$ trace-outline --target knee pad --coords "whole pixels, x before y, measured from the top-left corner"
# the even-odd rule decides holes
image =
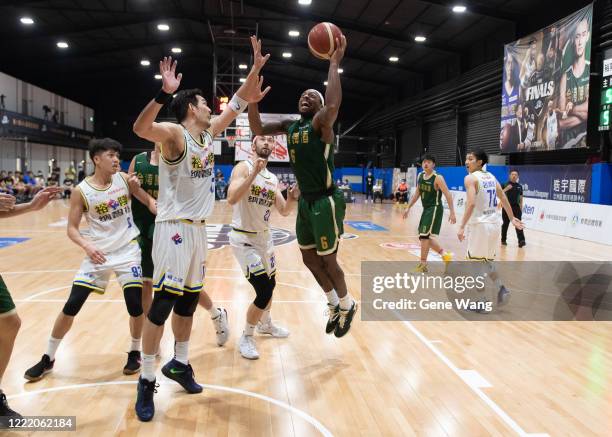
[[[75,285],[73,284],[70,295],[63,309],[63,313],[68,316],[76,316],[82,307],[91,292],[91,289],[80,285]]]
[[[169,316],[173,308],[178,297],[178,295],[168,292],[164,287],[162,290],[155,292],[154,296],[148,316],[148,319],[154,324],[158,326],[162,326]]]
[[[124,288],[124,297],[126,305],[128,312],[131,317],[138,317],[143,314],[142,301],[142,286],[132,286]]]
[[[264,311],[272,297],[273,289],[275,284],[268,275],[264,273],[257,276],[251,275],[248,280],[254,288],[256,293],[256,297],[253,303],[258,308]]]
[[[174,307],[174,313],[180,316],[185,317],[192,317],[197,307],[199,299],[200,292],[184,292],[183,296],[179,296]]]

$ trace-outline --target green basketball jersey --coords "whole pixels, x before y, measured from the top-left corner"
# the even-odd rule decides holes
[[[159,177],[158,166],[150,164],[151,152],[144,152],[139,154],[135,158],[135,162],[134,171],[140,180],[141,186],[148,194],[157,200],[158,194],[158,181]],[[155,221],[155,216],[149,210],[149,209],[135,198],[132,198],[132,211],[135,223],[144,233],[142,226],[153,224]]]
[[[311,194],[324,192],[332,187],[334,167],[333,145],[324,143],[312,127],[312,119],[308,118],[302,118],[290,125],[288,129],[287,138],[288,149],[291,163],[293,169],[301,192],[305,194]]]
[[[422,172],[419,176],[418,181],[418,185],[420,192],[420,196],[422,203],[423,208],[431,207],[441,205],[441,200],[442,194],[441,190],[436,190],[434,184],[436,175],[435,171],[427,180],[425,177],[425,172]]]

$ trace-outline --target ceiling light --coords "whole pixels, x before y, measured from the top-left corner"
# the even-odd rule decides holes
[[[466,7],[462,5],[457,5],[453,7],[452,10],[455,13],[462,13],[466,12]]]
[[[157,25],[157,29],[160,31],[169,31],[170,27],[169,25],[164,23],[161,23]]]
[[[140,64],[143,66],[148,66],[150,65],[150,61],[146,59],[144,59],[140,61]]]
[[[20,20],[21,23],[26,25],[30,25],[34,24],[34,20],[32,18],[28,17],[21,17]]]
[[[420,35],[418,36],[417,36],[413,39],[417,42],[422,42],[426,41],[426,37]]]
[[[94,120],[93,116],[90,116],[89,119],[90,122],[93,122]]]
[[[60,41],[56,44],[58,48],[60,48],[65,49],[69,47],[68,43],[63,41]]]
[[[248,68],[247,64],[239,64],[238,68],[242,70],[244,70]]]
[[[338,68],[338,73],[342,74],[344,71],[342,68]]]
[[[238,80],[242,83],[246,82],[246,78],[242,77]]]
[[[389,56],[389,61],[392,62],[398,62],[399,60],[400,59],[396,56],[391,56],[390,58]]]
[[[292,53],[290,52],[283,52],[282,55],[283,58],[290,58],[292,57]]]
[[[172,52],[177,54],[182,52],[182,49],[178,47],[175,47],[171,48],[171,50]]]
[[[154,77],[156,80],[161,80],[162,78],[163,77],[159,74],[155,74]]]
[[[294,37],[298,37],[300,36],[300,32],[296,30],[290,30],[288,33],[289,36]]]
[[[310,5],[312,1],[310,0],[298,0],[298,4],[303,5]]]
[[[328,85],[328,81],[324,81],[323,83],[325,87],[326,86]]]

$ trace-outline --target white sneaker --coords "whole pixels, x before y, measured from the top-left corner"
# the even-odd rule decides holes
[[[254,340],[253,336],[243,334],[239,341],[239,349],[242,356],[247,359],[254,360],[259,358],[259,354],[256,348],[255,340]]]
[[[227,311],[223,308],[219,307],[220,315],[213,319],[212,321],[215,327],[216,333],[216,337],[218,346],[223,346],[227,341],[229,337],[230,333]]]
[[[271,335],[276,338],[285,338],[289,336],[290,332],[285,328],[276,325],[271,321],[267,323],[258,322],[256,329],[257,333],[262,334],[266,334]]]

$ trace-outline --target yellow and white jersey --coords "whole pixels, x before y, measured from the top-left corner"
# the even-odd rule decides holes
[[[113,175],[109,186],[103,189],[99,189],[92,186],[88,177],[78,185],[85,205],[85,217],[90,229],[89,236],[91,240],[97,248],[105,253],[114,252],[124,247],[140,234],[137,228],[134,224],[131,207],[131,199],[127,182],[119,172]]]
[[[497,205],[498,201],[496,193],[497,180],[493,174],[485,171],[476,171],[471,173],[477,180],[477,189],[475,201],[475,207],[469,221],[470,224],[483,223],[501,223],[501,216],[497,209]]]
[[[213,210],[215,197],[213,139],[210,130],[204,131],[201,135],[200,141],[194,139],[188,131],[183,126],[184,141],[185,145],[183,154],[174,161],[168,161],[162,155],[159,164],[159,196],[157,200],[157,211],[156,222],[185,219],[197,221],[204,220],[210,216]]]
[[[239,232],[241,231],[250,232],[259,232],[268,230],[270,225],[269,222],[271,211],[275,204],[278,185],[278,178],[266,168],[259,173],[253,181],[247,193],[233,206],[232,227]],[[246,161],[250,175],[254,170],[254,165],[251,160]]]

